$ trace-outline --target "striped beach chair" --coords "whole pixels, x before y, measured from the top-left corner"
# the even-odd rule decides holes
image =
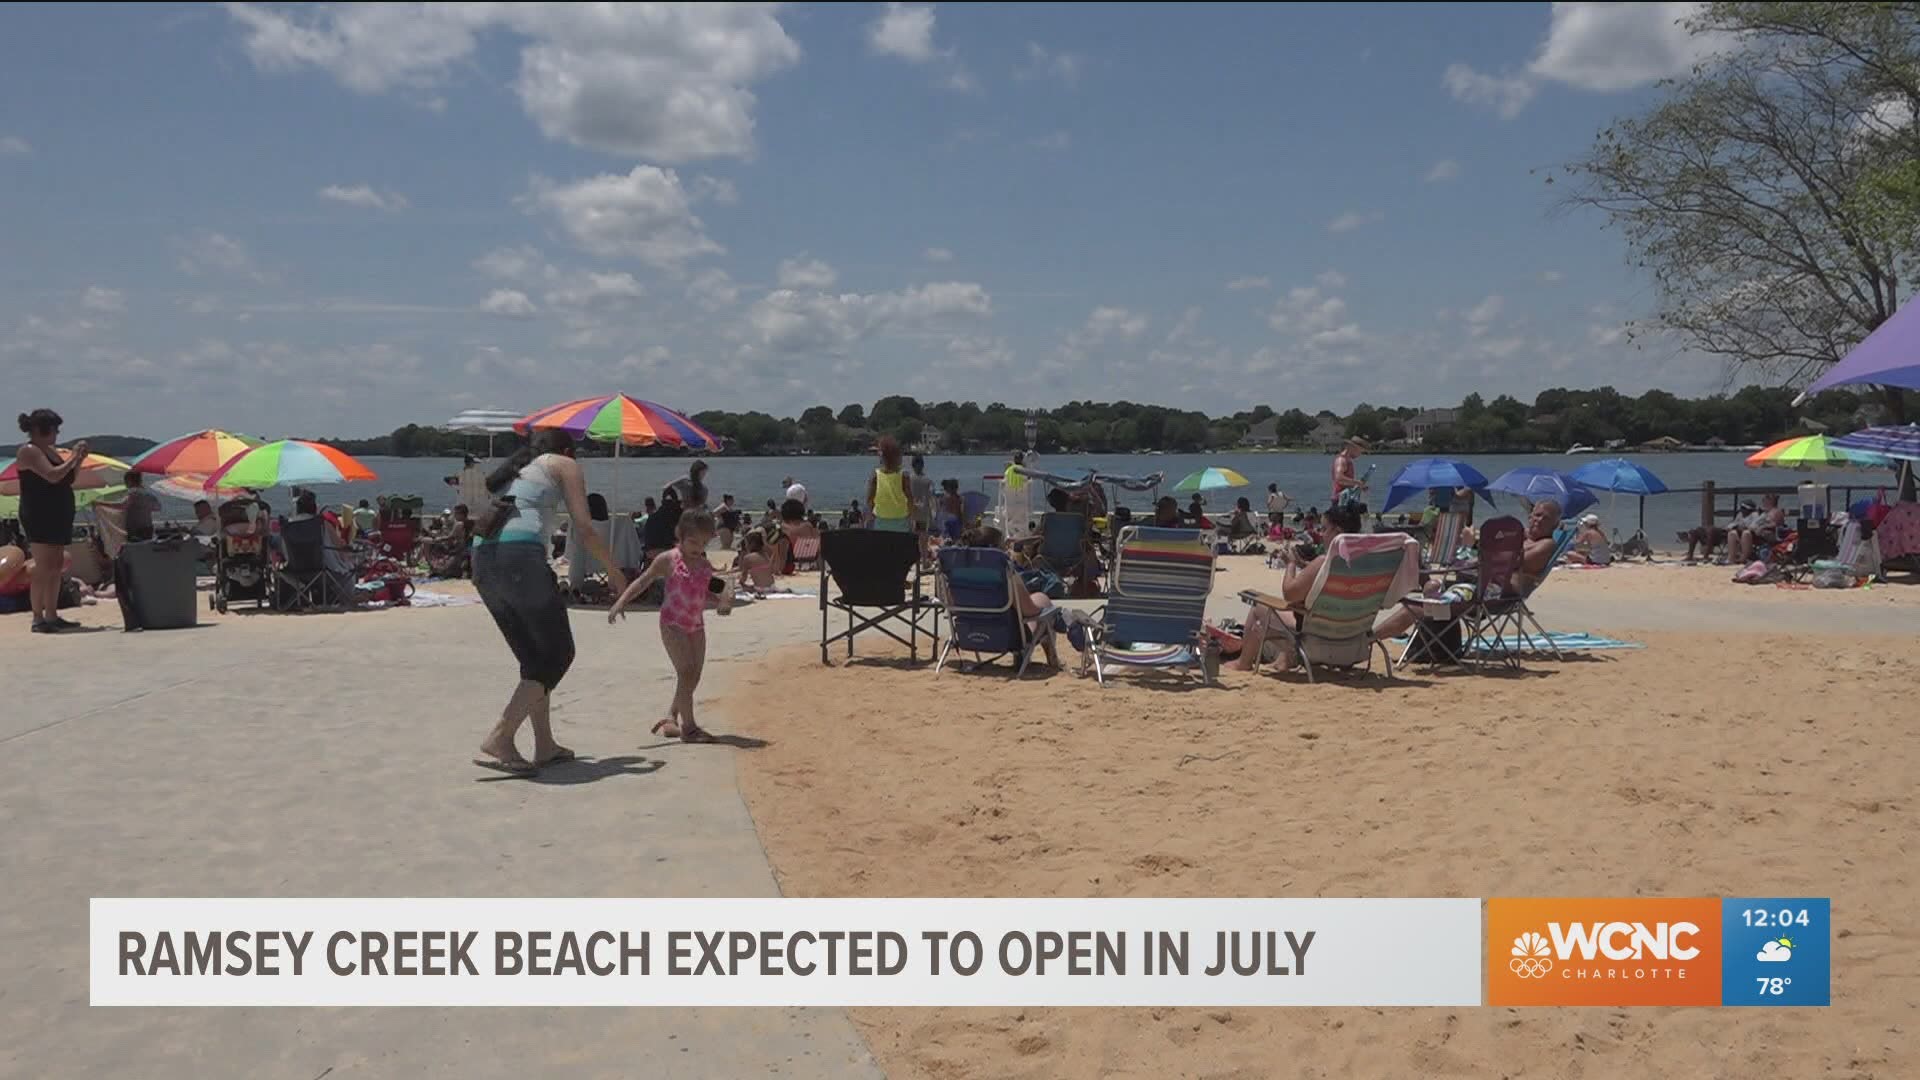
[[[1214,577],[1214,551],[1209,534],[1196,530],[1135,526],[1121,530],[1107,603],[1095,613],[1096,625],[1089,649],[1097,680],[1103,685],[1108,666],[1178,669],[1196,673],[1210,686],[1213,681],[1199,654],[1205,631],[1204,612]]]
[[[1272,631],[1283,648],[1290,649],[1311,684],[1314,680],[1314,666],[1347,668],[1364,667],[1370,671],[1374,649],[1381,651],[1387,678],[1393,678],[1393,660],[1385,645],[1373,636],[1373,625],[1380,611],[1392,598],[1411,589],[1418,582],[1419,541],[1403,533],[1343,534],[1334,540],[1302,607],[1289,609],[1267,594],[1247,592],[1242,596],[1252,605],[1291,611],[1297,622],[1293,629],[1274,619]]]

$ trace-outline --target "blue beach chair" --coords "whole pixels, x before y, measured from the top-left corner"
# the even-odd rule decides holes
[[[1201,660],[1200,649],[1205,633],[1205,607],[1214,578],[1214,548],[1209,535],[1198,530],[1135,526],[1121,530],[1107,603],[1095,613],[1097,623],[1090,649],[1097,680],[1102,684],[1109,665],[1176,669],[1197,673],[1208,686],[1214,682]]]
[[[1024,675],[1036,646],[1042,645],[1055,633],[1051,609],[1039,621],[1038,631],[1019,613],[1019,595],[1026,590],[1008,554],[997,549],[947,547],[939,551],[941,599],[948,618],[948,639],[937,655],[935,671],[936,676],[956,649],[974,654],[974,661],[964,670],[974,670],[1003,656],[1016,660],[1015,677]]]

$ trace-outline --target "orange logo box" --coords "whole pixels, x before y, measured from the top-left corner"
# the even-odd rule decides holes
[[[1492,898],[1487,903],[1488,1005],[1503,1006],[1660,1006],[1721,1004],[1721,903],[1716,898]]]

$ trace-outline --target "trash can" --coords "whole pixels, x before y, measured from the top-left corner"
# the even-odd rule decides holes
[[[125,564],[126,582],[132,601],[132,609],[142,629],[166,629],[197,626],[196,579],[198,572],[200,548],[197,541],[189,537],[125,544],[119,557]]]

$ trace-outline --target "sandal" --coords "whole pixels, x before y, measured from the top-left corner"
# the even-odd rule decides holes
[[[536,775],[539,771],[539,765],[524,759],[505,759],[494,757],[473,757],[472,762],[477,766],[512,776],[529,777]]]
[[[569,762],[576,760],[577,756],[574,750],[560,745],[550,756],[535,761],[535,767],[543,767],[550,764]]]
[[[712,743],[716,741],[714,736],[704,729],[697,726],[693,726],[680,729],[679,738],[684,743]]]
[[[655,723],[650,730],[651,734],[664,736],[670,738],[676,738],[681,737],[681,730],[672,718],[665,718]]]

